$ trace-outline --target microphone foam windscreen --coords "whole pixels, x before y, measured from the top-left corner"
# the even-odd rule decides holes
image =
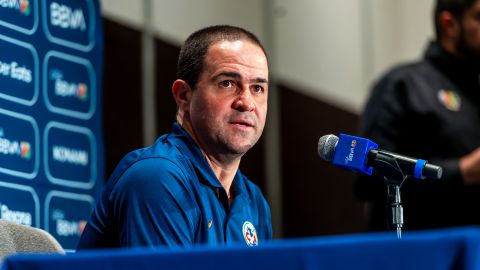
[[[329,135],[325,135],[320,138],[318,144],[318,155],[323,159],[327,161],[331,161],[333,158],[336,146],[339,139],[337,136],[331,134]]]

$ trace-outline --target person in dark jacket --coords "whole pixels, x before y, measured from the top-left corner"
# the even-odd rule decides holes
[[[395,67],[381,78],[374,87],[363,114],[361,129],[361,134],[377,143],[379,148],[422,159],[443,167],[443,177],[439,180],[416,180],[408,177],[401,188],[404,211],[404,229],[422,229],[480,224],[480,85],[479,81],[480,67],[480,0],[437,0],[434,15],[436,40],[430,43],[422,60],[416,62]],[[370,230],[384,230],[388,228],[385,205],[386,197],[386,188],[383,179],[377,175],[372,177],[360,176],[355,183],[355,192],[358,197],[369,202]]]

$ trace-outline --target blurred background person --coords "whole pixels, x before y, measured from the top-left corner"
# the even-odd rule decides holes
[[[423,159],[443,167],[443,176],[441,180],[425,180],[407,179],[402,186],[402,197],[404,209],[404,227],[408,229],[421,229],[476,224],[480,224],[480,114],[480,87],[479,83],[480,63],[480,0],[437,0],[434,12],[436,40],[429,44],[422,60],[416,62],[395,67],[380,78],[373,88],[365,109],[361,123],[361,135],[374,141],[383,149]],[[386,188],[382,178],[362,176],[355,183],[355,192],[358,197],[370,203],[369,228],[373,230],[383,230],[387,228],[386,208],[385,209]]]

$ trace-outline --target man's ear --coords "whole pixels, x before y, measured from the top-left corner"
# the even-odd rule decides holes
[[[445,38],[452,39],[457,39],[460,34],[460,23],[453,15],[453,14],[447,11],[444,11],[440,13],[439,17],[439,21],[441,26],[443,30],[443,35]]]
[[[172,93],[175,100],[180,111],[181,111],[185,112],[189,110],[190,101],[191,101],[192,90],[189,85],[188,83],[183,80],[178,79],[176,80],[175,80],[172,86]]]

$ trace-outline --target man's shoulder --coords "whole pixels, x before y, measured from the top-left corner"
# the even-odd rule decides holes
[[[189,171],[189,163],[187,158],[182,153],[175,144],[161,137],[156,143],[151,146],[133,151],[124,156],[115,169],[110,177],[109,181],[116,182],[121,178],[126,179],[134,178],[143,179],[163,179],[167,176],[184,176]]]
[[[426,72],[432,72],[432,66],[428,62],[424,60],[419,61],[411,62],[399,64],[391,68],[381,76],[381,80],[389,80],[393,81],[405,79],[409,77],[417,77]]]
[[[400,98],[405,98],[408,96],[416,96],[423,93],[431,93],[432,89],[436,90],[435,86],[440,80],[440,75],[434,66],[429,62],[425,60],[401,64],[398,65],[389,70],[378,79],[374,85],[371,98],[375,99],[384,98],[397,100]]]
[[[106,195],[110,201],[122,202],[132,200],[141,200],[146,202],[153,200],[157,200],[159,196],[165,196],[169,194],[175,194],[175,196],[185,196],[181,194],[191,193],[195,186],[191,184],[193,179],[193,171],[185,161],[180,158],[172,158],[171,156],[155,155],[150,156],[139,158],[133,162],[127,167],[116,175],[112,175],[112,177],[109,181],[110,188]]]

